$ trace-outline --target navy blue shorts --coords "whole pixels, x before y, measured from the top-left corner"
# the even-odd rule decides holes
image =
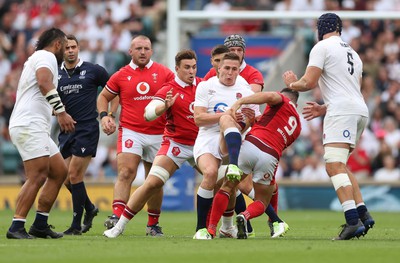
[[[62,155],[65,159],[73,155],[77,156],[82,157],[90,156],[95,157],[97,149],[99,138],[99,124],[97,120],[92,120],[94,121],[78,122],[75,125],[75,131],[72,133],[67,133],[61,132],[58,137],[59,143],[59,148]]]

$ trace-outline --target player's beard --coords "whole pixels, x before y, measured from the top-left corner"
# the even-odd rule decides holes
[[[65,50],[61,49],[59,51],[55,53],[55,56],[57,60],[58,65],[61,65],[62,61],[63,63],[64,55],[64,51]]]

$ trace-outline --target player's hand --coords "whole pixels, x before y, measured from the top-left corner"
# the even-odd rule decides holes
[[[177,94],[173,95],[173,89],[171,89],[166,93],[165,104],[165,108],[167,109],[171,107],[175,102],[177,97],[178,97],[179,93],[175,93]]]
[[[110,135],[114,133],[116,129],[116,127],[115,118],[114,118],[110,116],[106,116],[101,119],[101,125],[102,129],[105,134]]]
[[[253,109],[246,107],[242,107],[241,112],[250,123],[253,124],[255,120],[255,111]]]
[[[69,133],[74,131],[75,129],[76,120],[75,122],[73,119],[68,113],[64,111],[65,112],[60,113],[56,115],[57,119],[58,122],[60,126],[60,130],[66,133]]]
[[[315,102],[306,102],[306,106],[303,108],[303,112],[302,113],[305,120],[309,121],[317,117],[324,115],[326,112],[326,107]]]
[[[286,86],[286,87],[291,88],[288,86],[292,83],[297,81],[298,79],[296,74],[292,71],[287,71],[283,73],[282,78]]]

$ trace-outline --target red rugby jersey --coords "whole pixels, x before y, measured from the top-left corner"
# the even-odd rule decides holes
[[[165,123],[165,116],[162,116],[153,121],[149,122],[144,119],[144,109],[153,98],[157,91],[166,83],[174,79],[174,73],[164,65],[151,61],[142,69],[141,69],[131,61],[130,64],[123,67],[117,72],[112,75],[106,85],[107,90],[114,94],[119,95],[121,108],[119,126],[141,133],[154,135],[155,134],[163,134]]]
[[[298,112],[297,113],[296,107],[288,98],[281,94],[280,94],[283,100],[280,104],[272,106],[267,105],[261,117],[252,127],[247,136],[255,137],[264,144],[275,150],[280,157],[284,149],[286,148],[294,142],[300,134],[301,128],[301,124]]]
[[[179,94],[175,102],[166,112],[166,121],[167,121],[164,132],[164,136],[171,138],[176,142],[187,145],[193,146],[199,129],[194,122],[194,105],[196,90],[197,86],[201,80],[201,78],[197,77],[192,85],[188,85],[176,77],[175,80],[171,81],[163,86],[156,94],[153,98],[164,101],[166,94],[169,90],[173,89],[173,95],[179,92]]]

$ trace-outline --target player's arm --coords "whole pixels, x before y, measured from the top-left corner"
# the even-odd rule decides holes
[[[114,99],[119,97],[107,90],[107,88],[103,88],[97,99],[97,109],[99,113],[100,120],[103,132],[109,135],[115,132],[116,128],[115,119],[115,117],[110,113],[113,109],[111,105],[111,111],[108,110],[109,102],[114,100]],[[118,99],[118,104],[116,104],[116,108],[114,110],[118,107],[119,101]]]
[[[146,106],[144,114],[144,117],[146,121],[151,121],[157,118],[163,114],[175,103],[177,97],[178,97],[179,93],[176,93],[174,96],[172,87],[166,94],[166,96],[164,100],[164,102],[159,99],[154,99]]]
[[[200,127],[214,124],[218,123],[220,118],[223,114],[227,114],[225,112],[213,114],[207,113],[207,109],[206,107],[196,106],[194,108],[194,120],[196,125]]]
[[[291,71],[286,71],[282,76],[285,83],[287,87],[293,90],[301,92],[303,91],[307,91],[315,88],[322,73],[322,69],[319,68],[314,66],[308,66],[305,73],[299,80],[297,80],[297,76]]]
[[[254,84],[250,84],[251,88],[251,90],[255,93],[261,92],[263,88],[263,86],[259,84],[253,83]]]
[[[65,108],[58,93],[56,88],[53,83],[53,75],[50,69],[46,67],[42,67],[36,70],[36,77],[39,89],[49,103],[53,108],[53,110],[56,116],[60,126],[60,129],[65,132],[70,132],[74,131],[75,127],[75,123],[76,123],[68,113],[66,113]]]
[[[242,98],[236,101],[231,107],[231,108],[235,113],[242,105],[249,104],[262,104],[266,103],[271,106],[276,105],[282,102],[282,98],[280,94],[276,92],[259,92]]]

